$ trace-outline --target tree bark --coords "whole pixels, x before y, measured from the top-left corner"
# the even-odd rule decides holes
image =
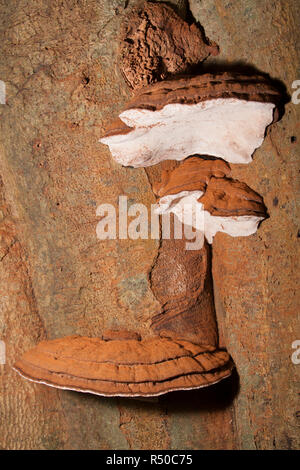
[[[98,142],[104,127],[116,117],[130,94],[117,65],[117,38],[123,16],[136,1],[110,0],[17,0],[0,0],[0,45],[1,53],[0,78],[6,85],[6,105],[0,104],[1,239],[0,270],[1,288],[0,339],[6,343],[6,365],[0,365],[0,448],[12,449],[299,449],[299,410],[298,397],[299,365],[291,363],[292,343],[299,338],[296,255],[299,238],[295,200],[296,188],[299,105],[289,102],[283,119],[270,129],[263,145],[250,165],[233,167],[233,177],[245,182],[264,197],[270,217],[252,238],[234,239],[221,233],[215,237],[213,258],[214,290],[221,345],[226,345],[237,367],[241,383],[227,382],[204,390],[171,394],[155,404],[102,398],[51,389],[23,381],[11,368],[17,358],[44,338],[52,339],[72,334],[101,337],[105,329],[131,329],[146,337],[150,330],[151,318],[160,313],[160,305],[150,289],[149,274],[160,249],[156,240],[123,240],[99,241],[96,237],[96,207],[102,203],[117,204],[118,195],[128,195],[129,203],[141,202],[149,206],[155,202],[149,181],[156,170],[122,168],[113,162],[107,149]],[[207,60],[202,70],[225,68],[244,69],[255,67],[282,81],[292,95],[292,83],[299,78],[297,48],[300,12],[298,0],[261,1],[190,0],[190,8],[196,20],[201,22],[208,37],[220,45],[220,57]]]

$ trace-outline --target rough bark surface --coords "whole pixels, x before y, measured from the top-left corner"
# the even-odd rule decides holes
[[[0,365],[1,393],[0,447],[11,449],[299,449],[299,365],[291,363],[292,343],[299,338],[299,304],[296,269],[299,229],[296,209],[300,105],[288,104],[283,118],[271,128],[264,143],[248,166],[232,166],[233,177],[245,183],[262,195],[270,216],[255,236],[237,239],[219,233],[214,240],[213,265],[218,323],[223,344],[227,347],[237,367],[240,380],[229,380],[205,390],[173,393],[153,403],[96,397],[68,391],[58,391],[24,381],[10,368],[17,358],[44,338],[52,339],[73,334],[101,337],[105,329],[131,329],[146,337],[153,315],[160,313],[161,307],[151,292],[148,275],[157,257],[158,242],[153,240],[98,241],[94,230],[99,219],[95,215],[96,206],[104,202],[117,203],[119,194],[128,195],[128,203],[141,202],[149,206],[154,200],[150,182],[158,170],[122,168],[111,159],[108,149],[97,143],[106,124],[116,118],[130,95],[118,68],[117,57],[118,34],[128,1],[121,0],[11,1],[1,0],[0,79],[6,83],[7,105],[1,105],[1,160],[3,229],[0,270],[1,290],[0,338],[6,342],[7,365]],[[222,47],[219,59],[207,59],[204,69],[245,69],[250,65],[284,82],[291,95],[293,81],[298,79],[297,43],[300,13],[298,0],[246,0],[242,2],[227,0],[190,0],[192,14],[205,28],[207,35]]]

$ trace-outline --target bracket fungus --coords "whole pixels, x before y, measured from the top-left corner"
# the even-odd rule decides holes
[[[227,351],[218,347],[218,334],[214,302],[211,262],[211,250],[205,239],[199,250],[185,250],[185,239],[176,239],[174,235],[169,239],[163,239],[150,278],[151,289],[162,307],[161,312],[153,317],[151,326],[152,332],[148,338],[142,339],[137,333],[125,331],[105,331],[101,339],[73,336],[40,343],[33,349],[24,354],[14,367],[20,375],[32,381],[55,387],[106,396],[148,397],[161,395],[172,391],[197,389],[215,384],[231,375],[234,365]],[[214,221],[211,225],[204,224],[204,233],[210,244],[216,231],[221,230],[235,236],[241,234],[235,227],[239,220],[247,217],[256,229],[258,220],[262,220],[267,214],[261,197],[246,185],[230,179],[230,166],[220,159],[192,157],[187,159],[173,170],[163,172],[161,182],[153,185],[154,192],[159,196],[158,208],[161,213],[168,211],[178,215],[177,209],[192,194],[197,208],[203,213],[207,213]],[[249,223],[244,221],[242,235],[253,231],[244,228]]]
[[[179,17],[171,7],[163,3],[145,2],[142,8],[134,8],[123,23],[120,36],[120,65],[124,78],[131,88],[136,89],[156,82],[176,74],[189,72],[192,67],[203,61],[210,55],[217,55],[219,51],[218,46],[207,39],[202,30],[194,23],[190,24]]]
[[[142,339],[137,333],[125,331],[107,331],[103,333],[102,339],[73,336],[40,343],[33,349],[24,354],[14,367],[20,375],[32,381],[55,387],[106,396],[148,397],[161,395],[172,391],[197,389],[213,385],[230,376],[234,366],[228,352],[218,347],[218,335],[214,303],[210,248],[205,241],[200,250],[186,251],[184,239],[177,239],[173,236],[168,240],[162,240],[156,263],[152,270],[150,282],[153,293],[162,306],[162,311],[152,319],[152,332],[148,338]],[[229,171],[228,165],[223,161],[198,160],[203,171],[199,173],[199,167],[193,159],[186,162],[187,167],[198,167],[191,185],[196,184],[197,172],[202,186],[216,173],[220,178]],[[170,173],[167,183],[173,182],[173,176],[178,176],[179,168]]]
[[[195,344],[188,341],[180,340],[175,341],[168,338],[151,337],[141,341],[134,340],[115,340],[105,341],[98,338],[91,338],[76,336],[68,337],[39,343],[37,347],[25,353],[21,360],[15,364],[14,369],[22,376],[32,381],[58,388],[90,393],[105,396],[157,396],[174,390],[200,388],[215,383],[228,375],[230,358],[226,352],[209,345],[205,346]]]
[[[218,335],[213,295],[213,285],[211,271],[211,256],[209,246],[205,243],[201,250],[185,251],[185,239],[178,240],[172,237],[168,240],[162,240],[158,257],[151,274],[151,288],[155,296],[163,307],[162,311],[152,319],[151,332],[148,338],[142,339],[137,333],[125,330],[104,332],[101,339],[73,336],[42,342],[28,352],[14,365],[14,369],[23,377],[31,381],[54,387],[106,396],[151,397],[178,390],[188,390],[202,388],[215,384],[231,375],[233,363],[227,351],[218,348]]]
[[[119,163],[126,166],[143,167],[156,164],[164,160],[182,160],[191,155],[198,154],[215,156],[232,163],[249,163],[254,152],[263,142],[266,127],[278,118],[277,107],[281,96],[279,91],[270,80],[260,75],[247,75],[225,72],[214,74],[205,74],[187,78],[159,82],[144,88],[137,93],[128,104],[100,141],[109,146],[113,158]]]
[[[145,1],[144,9],[133,10],[122,30],[121,67],[126,80],[136,93],[119,117],[109,128],[100,142],[108,145],[115,160],[125,166],[146,167],[167,160],[184,161],[174,169],[162,173],[161,182],[153,185],[153,191],[159,198],[156,209],[159,214],[170,213],[173,226],[177,217],[184,225],[190,225],[201,234],[201,245],[192,250],[185,249],[186,239],[174,237],[161,240],[159,252],[149,277],[150,286],[161,307],[161,311],[153,318],[148,338],[141,338],[137,332],[121,331],[105,331],[101,339],[74,336],[42,342],[24,354],[14,367],[19,374],[32,381],[59,388],[110,396],[150,397],[178,390],[196,389],[214,384],[231,375],[234,366],[228,352],[219,348],[211,266],[211,244],[214,236],[219,230],[233,236],[249,235],[255,232],[259,224],[267,215],[262,197],[245,184],[230,178],[230,167],[228,163],[250,163],[253,152],[263,143],[266,127],[277,119],[281,95],[271,80],[261,75],[247,75],[227,72],[180,78],[155,82],[188,70],[211,54],[217,53],[217,46],[209,42],[197,26],[188,24],[179,18],[169,6]]]
[[[156,209],[157,214],[174,213],[183,223],[188,224],[204,234],[207,241],[211,244],[216,233],[223,232],[235,237],[240,236],[247,236],[255,233],[260,222],[268,216],[262,197],[244,183],[229,178],[230,168],[221,160],[204,160],[195,156],[187,159],[183,162],[172,172],[163,173],[161,184],[154,187],[154,191],[160,197]]]

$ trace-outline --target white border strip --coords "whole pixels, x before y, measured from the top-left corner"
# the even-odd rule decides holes
[[[110,394],[98,393],[94,391],[88,390],[77,389],[56,385],[51,384],[43,381],[35,380],[29,378],[24,375],[16,368],[12,367],[20,376],[32,382],[42,384],[54,388],[58,389],[74,391],[84,393],[89,393],[95,395],[107,397],[153,397],[163,395],[171,392],[178,391],[193,390],[203,388],[205,388],[209,386],[214,385],[227,378],[232,375],[233,365],[230,370],[228,375],[219,379],[214,382],[207,384],[193,387],[185,388],[178,388],[170,389],[166,391],[153,394],[120,394],[118,393],[114,394]]]

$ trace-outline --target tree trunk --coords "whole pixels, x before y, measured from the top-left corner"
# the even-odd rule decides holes
[[[299,411],[297,383],[300,367],[291,360],[293,342],[300,338],[297,301],[296,246],[299,241],[295,202],[297,165],[296,152],[300,106],[290,102],[282,120],[271,128],[264,143],[249,166],[233,165],[233,177],[245,182],[264,197],[270,217],[253,237],[234,239],[219,233],[214,240],[213,267],[215,304],[222,345],[228,349],[237,367],[240,384],[239,391],[236,379],[200,391],[172,393],[153,403],[95,397],[67,391],[59,391],[24,381],[10,368],[17,358],[44,338],[50,339],[72,334],[100,337],[105,329],[131,329],[147,337],[153,317],[161,312],[161,307],[151,290],[149,279],[159,248],[158,240],[97,240],[96,235],[96,207],[104,202],[117,205],[118,195],[127,195],[129,203],[141,202],[148,206],[155,202],[148,176],[143,169],[122,168],[113,161],[106,147],[98,143],[103,128],[116,117],[130,95],[117,66],[117,36],[123,16],[137,0],[42,0],[32,1],[0,0],[0,46],[1,50],[0,79],[6,84],[6,104],[0,104],[1,121],[0,278],[1,285],[0,340],[6,344],[6,365],[0,365],[0,448],[12,449],[299,449]],[[295,45],[298,37],[300,12],[298,0],[249,0],[242,2],[223,0],[190,0],[190,7],[195,19],[204,26],[207,36],[220,45],[221,55],[206,62],[204,67],[244,69],[249,64],[284,82],[290,94],[297,75],[298,58]]]

